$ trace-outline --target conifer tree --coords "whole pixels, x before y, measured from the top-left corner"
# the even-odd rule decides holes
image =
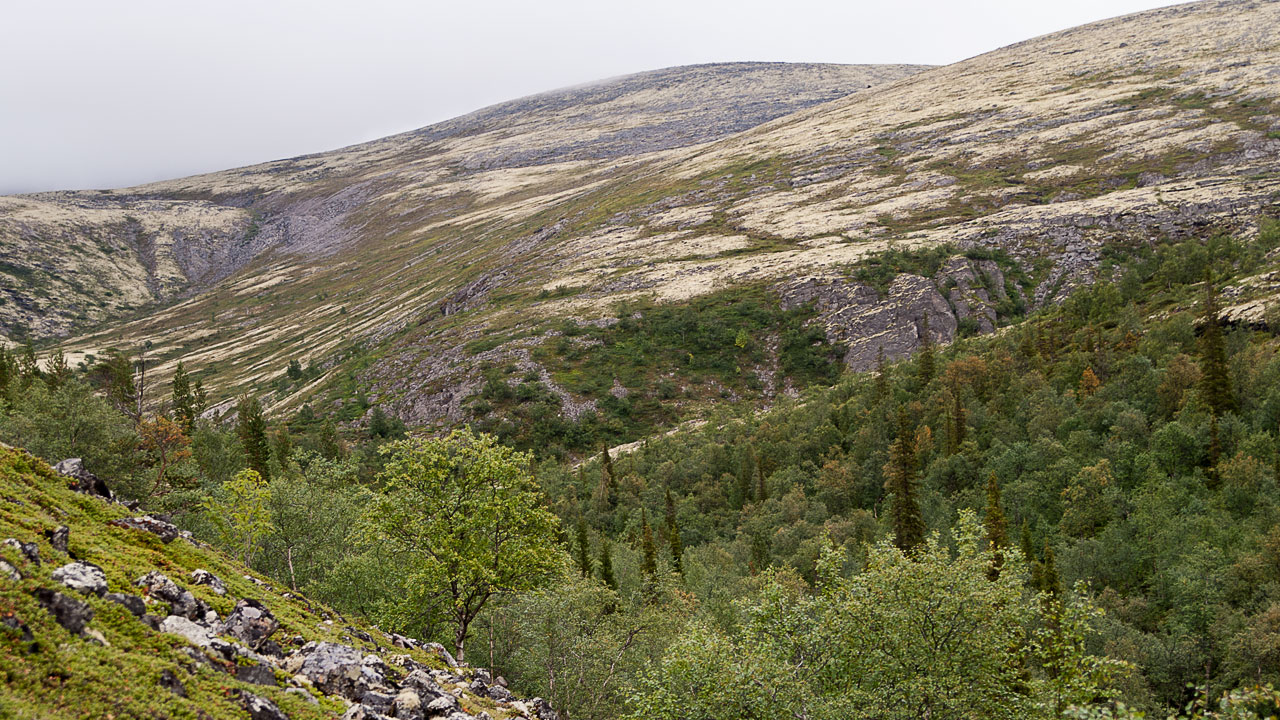
[[[237,433],[246,457],[249,468],[257,472],[263,482],[270,482],[270,452],[266,432],[266,422],[261,405],[255,396],[243,396],[238,405]]]
[[[1043,567],[1041,575],[1041,590],[1052,596],[1057,597],[1061,595],[1062,589],[1061,581],[1056,566],[1056,561],[1054,552],[1051,546],[1046,542],[1044,550],[1044,556]]]
[[[656,561],[657,555],[651,528],[647,521],[647,512],[642,507],[642,570],[647,579],[653,580],[657,576],[657,566]]]
[[[1208,471],[1209,483],[1211,487],[1216,487],[1219,481],[1218,470],[1218,466],[1221,455],[1221,443],[1220,439],[1218,419],[1216,414],[1210,414],[1210,441],[1208,449]]]
[[[1201,357],[1201,391],[1206,402],[1214,415],[1219,415],[1234,410],[1236,406],[1227,364],[1225,342],[1219,322],[1216,290],[1212,282],[1206,279],[1207,288],[1202,319],[1203,331],[1200,341]]]
[[[877,359],[875,383],[875,400],[882,401],[888,397],[889,393],[889,389],[886,360],[883,346],[879,346],[877,354]]]
[[[683,574],[682,560],[683,548],[679,530],[677,523],[674,502],[668,487],[665,495],[666,529],[672,557],[673,567],[677,573]]]
[[[948,430],[947,443],[948,456],[959,452],[967,433],[967,412],[963,403],[963,397],[959,383],[954,383],[951,389],[953,404]]]
[[[923,315],[920,327],[920,344],[918,364],[918,369],[921,386],[927,386],[933,378],[936,372],[936,361],[934,355],[929,316],[927,312]]]
[[[185,433],[189,435],[193,431],[195,420],[197,415],[195,398],[192,393],[190,381],[183,362],[179,361],[175,370],[172,382],[172,402],[174,417]]]
[[[576,531],[578,548],[577,561],[580,571],[583,577],[590,577],[592,568],[589,553],[589,541],[587,524],[585,518],[580,515],[578,519]]]
[[[998,579],[1004,558],[1003,551],[1009,544],[1007,534],[1006,520],[1001,505],[1001,496],[999,483],[994,472],[989,475],[987,486],[986,511],[984,521],[986,539],[993,554],[992,565],[989,576],[993,581]]]
[[[3,343],[0,343],[0,400],[7,394],[8,390],[16,374],[16,366],[12,357]]]
[[[611,557],[611,543],[607,536],[602,536],[599,562],[600,570],[600,578],[602,582],[612,590],[617,591],[618,585],[613,569]]]
[[[62,350],[58,349],[50,358],[44,378],[48,386],[52,388],[57,388],[67,381],[71,377],[72,373],[71,369]]]
[[[758,459],[755,466],[756,481],[755,494],[755,502],[762,503],[768,499],[768,489],[762,465]]]
[[[897,436],[891,446],[889,460],[885,467],[886,480],[885,489],[890,495],[890,514],[896,546],[904,552],[911,552],[924,541],[926,530],[918,500],[916,483],[917,465],[915,432],[911,425],[905,408],[900,408],[898,414],[898,429]]]
[[[35,350],[29,337],[24,344],[22,352],[18,359],[18,373],[24,382],[28,384],[35,379],[39,378],[41,374]]]

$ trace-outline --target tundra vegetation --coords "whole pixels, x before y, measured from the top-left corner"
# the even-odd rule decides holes
[[[526,694],[547,697],[567,718],[1109,717],[1260,717],[1274,711],[1280,664],[1280,346],[1274,322],[1224,323],[1222,306],[1274,270],[1280,224],[1261,217],[1256,234],[1109,246],[1095,283],[993,335],[964,338],[872,372],[835,374],[824,361],[799,364],[814,382],[794,399],[782,395],[768,412],[725,400],[700,425],[650,437],[624,450],[603,446],[604,434],[567,446],[533,441],[560,417],[529,415],[519,435],[484,426],[433,437],[409,433],[384,411],[352,419],[311,409],[275,416],[247,395],[237,422],[209,412],[191,388],[199,368],[185,368],[167,401],[138,411],[138,363],[128,350],[73,368],[30,347],[0,351],[0,439],[51,461],[77,456],[121,494],[174,521],[295,592],[402,633],[443,641]],[[641,307],[631,324],[600,331],[616,363],[578,358],[576,381],[608,388],[615,372],[640,372],[656,353],[702,369],[706,381],[733,370],[734,353],[749,353],[765,311],[728,303],[710,328],[683,325],[679,308]],[[796,341],[800,360],[832,357],[821,342]],[[771,317],[802,339],[810,328],[799,314]]]

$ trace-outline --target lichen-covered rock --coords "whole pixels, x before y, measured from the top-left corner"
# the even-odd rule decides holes
[[[35,543],[27,542],[22,542],[14,538],[8,538],[3,541],[4,545],[11,547],[18,551],[29,561],[37,566],[41,565],[41,561],[38,547]]]
[[[338,695],[356,702],[367,690],[385,687],[385,677],[363,663],[363,653],[349,646],[327,642],[310,642],[286,659],[284,667],[288,672],[304,676],[316,687],[328,694]]]
[[[206,648],[210,647],[215,638],[211,630],[207,627],[198,624],[185,617],[178,615],[169,615],[160,622],[159,630],[166,633],[178,635],[185,638],[194,645]]]
[[[96,565],[83,562],[73,562],[58,568],[52,572],[52,578],[66,586],[83,594],[93,594],[101,597],[107,593],[108,585],[104,571]]]
[[[135,580],[135,586],[143,589],[144,595],[148,598],[169,603],[173,614],[200,622],[207,622],[209,609],[206,604],[194,597],[190,592],[179,586],[159,571],[153,571]]]
[[[237,665],[235,674],[238,681],[265,686],[277,686],[279,684],[271,667],[265,664],[258,663],[247,665]]]
[[[270,611],[256,599],[241,599],[218,629],[219,634],[229,635],[243,641],[252,648],[256,648],[278,629],[279,625]]]
[[[190,532],[183,531],[173,524],[149,515],[113,520],[109,524],[119,527],[128,528],[150,533],[157,536],[163,543],[167,544],[181,537],[190,538]]]
[[[240,692],[241,704],[248,713],[250,720],[290,720],[273,702],[259,696],[245,692]]]
[[[193,585],[208,585],[214,593],[220,596],[225,596],[227,591],[223,582],[209,571],[202,569],[197,569],[191,573],[190,580]]]

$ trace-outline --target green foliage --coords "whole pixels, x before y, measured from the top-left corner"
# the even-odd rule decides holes
[[[94,395],[88,387],[78,380],[72,380],[52,388],[42,383],[32,384],[15,397],[7,413],[0,415],[0,441],[23,448],[53,463],[66,458],[79,457],[95,472],[109,478],[129,477],[136,468],[133,455],[138,438],[130,420],[118,413],[107,401]]]
[[[260,549],[261,541],[271,530],[271,514],[268,505],[270,493],[261,476],[254,469],[245,469],[236,474],[231,480],[222,486],[221,492],[205,501],[205,508],[211,522],[217,529],[220,544],[232,551],[246,567],[252,567],[252,560]]]
[[[1041,599],[1025,590],[1026,571],[1019,554],[1011,554],[999,579],[987,578],[995,555],[980,545],[981,527],[972,513],[961,514],[955,555],[936,534],[911,557],[885,541],[871,548],[865,572],[846,579],[841,572],[848,559],[828,546],[819,562],[817,592],[809,593],[785,572],[768,575],[758,595],[738,602],[735,622],[726,630],[697,622],[669,647],[661,662],[642,677],[631,699],[631,717],[638,720],[725,719],[750,717],[887,718],[1057,717],[1057,706],[1064,698],[1091,700],[1112,695],[1115,676],[1124,666],[1090,655],[1078,638],[1092,613],[1072,610],[1069,630],[1047,632],[1055,640],[1050,651],[1039,629],[1050,621]]]
[[[267,425],[262,407],[256,397],[246,396],[241,398],[237,406],[237,432],[248,466],[254,470],[264,482],[270,481],[270,449],[266,433]]]
[[[454,627],[454,642],[459,658],[463,658],[471,624],[494,594],[519,592],[540,586],[563,561],[554,544],[559,522],[541,506],[539,489],[527,472],[532,458],[499,444],[493,437],[457,430],[444,439],[410,439],[387,444],[382,452],[390,457],[381,479],[386,489],[369,504],[362,517],[361,537],[365,544],[391,556],[408,593],[396,603],[396,616],[402,625],[411,624],[426,608],[445,613]]]

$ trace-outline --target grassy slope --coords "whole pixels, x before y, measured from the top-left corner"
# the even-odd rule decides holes
[[[180,539],[166,545],[149,533],[107,525],[109,521],[130,515],[123,507],[67,490],[65,479],[24,451],[1,448],[0,461],[0,537],[38,543],[42,564],[36,567],[12,547],[0,546],[0,556],[24,575],[20,582],[0,578],[0,647],[0,718],[246,718],[234,694],[243,690],[271,700],[293,720],[336,717],[346,710],[346,702],[316,693],[319,704],[313,704],[283,688],[244,684],[218,669],[192,662],[183,637],[153,632],[121,606],[106,600],[66,593],[90,603],[95,613],[87,628],[100,632],[109,643],[106,647],[87,637],[72,635],[36,602],[30,591],[43,586],[63,590],[49,575],[71,559],[51,547],[42,534],[63,524],[70,528],[69,553],[75,558],[101,566],[105,572],[111,592],[137,593],[132,581],[152,570],[160,570],[225,617],[239,598],[257,598],[275,615],[281,627],[273,637],[287,647],[288,638],[343,643],[371,653],[375,645],[353,638],[349,626],[383,637],[377,630],[346,619],[321,606],[250,581],[240,565],[217,552]],[[189,573],[203,567],[222,579],[228,589],[224,598],[188,581]],[[184,684],[188,696],[182,699],[158,684],[167,669]],[[392,654],[408,654],[419,662],[443,669],[443,661],[428,652],[395,648]],[[467,696],[462,705],[472,713],[485,710],[500,718],[491,702]],[[34,643],[8,623],[13,618],[30,628]],[[277,679],[287,681],[287,674],[277,669]]]

